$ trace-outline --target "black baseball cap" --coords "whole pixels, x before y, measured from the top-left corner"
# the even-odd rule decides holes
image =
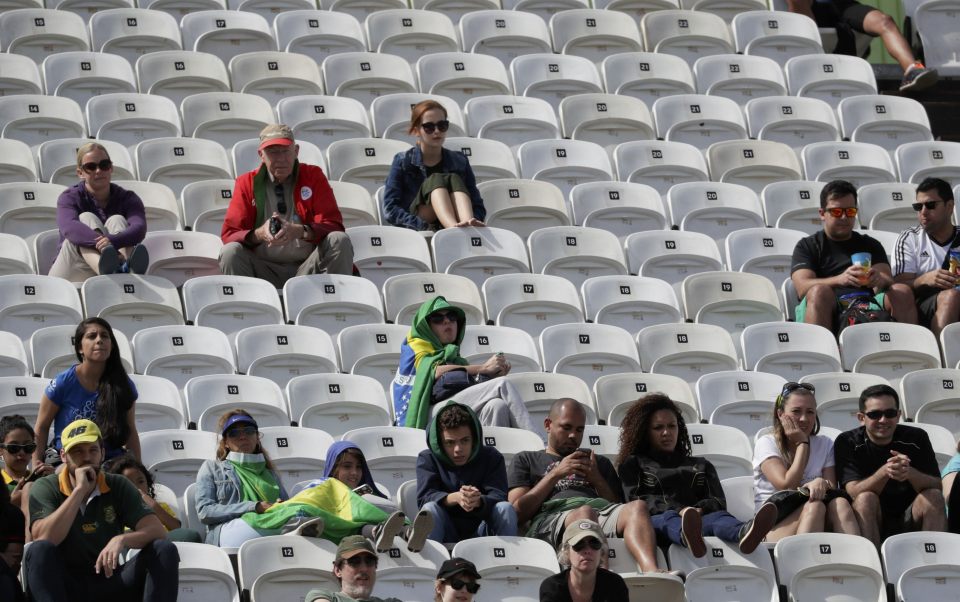
[[[443,562],[437,575],[437,579],[445,580],[460,573],[464,573],[470,575],[475,579],[480,579],[481,577],[473,563],[463,558],[455,557]]]

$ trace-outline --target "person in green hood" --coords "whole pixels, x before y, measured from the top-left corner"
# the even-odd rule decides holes
[[[491,446],[483,445],[482,428],[476,415],[468,406],[450,401],[441,408],[427,429],[428,449],[420,452],[417,462],[417,501],[422,511],[432,515],[434,527],[428,538],[443,543],[453,543],[476,536],[516,536],[518,527],[516,511],[507,499],[507,478],[505,462],[501,453]]]
[[[421,304],[414,318],[408,335],[401,345],[401,355],[397,373],[393,382],[393,395],[397,425],[417,428],[425,428],[438,403],[453,398],[459,403],[468,406],[478,415],[480,423],[487,426],[504,426],[535,430],[518,388],[502,377],[509,373],[511,366],[502,353],[495,354],[481,364],[471,364],[460,355],[460,345],[464,337],[466,322],[463,310],[448,303],[444,297],[438,296]]]

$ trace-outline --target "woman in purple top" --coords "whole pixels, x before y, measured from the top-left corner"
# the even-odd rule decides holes
[[[145,273],[149,260],[146,248],[139,244],[144,239],[147,229],[143,203],[136,194],[111,183],[113,165],[105,147],[93,141],[80,147],[77,153],[77,173],[81,181],[65,190],[57,200],[57,220],[60,233],[60,251],[48,274],[75,282],[81,282],[92,276],[120,272]]]

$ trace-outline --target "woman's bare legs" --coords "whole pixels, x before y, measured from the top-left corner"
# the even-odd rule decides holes
[[[859,525],[850,503],[844,498],[837,497],[827,505],[827,524],[832,532],[836,532],[855,535],[861,535]]]
[[[472,202],[468,194],[458,191],[453,193],[453,196],[457,214],[459,221],[458,226],[482,226],[486,224],[475,218],[473,211]]]

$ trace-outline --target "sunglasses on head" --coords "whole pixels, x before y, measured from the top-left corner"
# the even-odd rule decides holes
[[[425,122],[421,123],[421,127],[425,133],[429,134],[433,134],[435,129],[439,130],[441,133],[447,131],[449,127],[449,120],[442,120],[437,122]]]
[[[362,565],[376,567],[378,563],[378,558],[368,554],[360,554],[344,560],[350,566],[354,568],[360,567]]]
[[[911,205],[914,211],[918,212],[922,210],[920,209],[926,208],[927,210],[931,210],[935,209],[937,203],[946,203],[946,200],[933,200],[935,201],[918,202]]]
[[[258,428],[254,426],[242,426],[238,427],[234,427],[229,430],[225,433],[225,437],[230,438],[234,438],[239,437],[244,435],[249,436],[255,436],[258,432]]]
[[[889,419],[892,419],[898,417],[900,412],[899,409],[889,408],[885,410],[874,410],[864,413],[865,416],[872,420],[878,420],[882,417]]]
[[[835,218],[840,218],[845,215],[849,218],[857,217],[858,211],[858,207],[850,207],[844,208],[835,207],[831,208],[822,210]]]
[[[783,388],[777,399],[777,405],[781,405],[786,397],[793,392],[802,389],[809,391],[811,394],[815,394],[816,390],[814,385],[807,383],[789,382],[784,384]]]
[[[111,169],[113,165],[111,159],[104,159],[98,162],[90,162],[82,164],[81,167],[83,171],[90,174],[94,173],[98,169],[101,171],[107,171]]]
[[[31,454],[35,451],[37,447],[36,443],[29,443],[27,444],[0,444],[0,448],[6,449],[9,453],[13,454],[17,454],[22,452],[31,453]]]
[[[573,550],[580,552],[584,550],[588,547],[593,550],[600,550],[602,547],[602,543],[595,538],[589,537],[580,541],[576,544],[572,546]]]
[[[465,581],[457,578],[446,582],[453,590],[459,591],[465,587],[470,594],[476,594],[480,588],[480,583]]]
[[[430,314],[427,319],[432,324],[442,324],[446,320],[453,322],[457,322],[458,317],[456,313],[452,312],[435,312],[437,313]]]

